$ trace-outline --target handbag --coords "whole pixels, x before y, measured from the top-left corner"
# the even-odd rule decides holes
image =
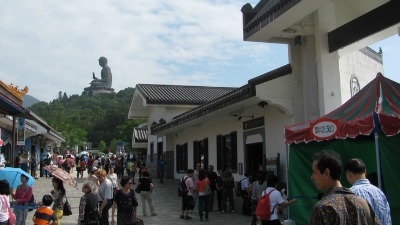
[[[63,216],[68,216],[72,215],[72,212],[71,207],[68,201],[68,200],[67,198],[63,206]]]
[[[8,221],[9,225],[13,225],[16,224],[16,217],[14,213],[12,212],[10,208],[7,200],[5,196],[4,195],[4,199],[6,203],[8,211],[9,216],[9,220]]]
[[[205,194],[206,196],[210,196],[212,193],[210,186],[208,186],[210,185],[206,186],[205,190]]]
[[[141,185],[140,184],[136,186],[138,187],[135,188],[135,193],[138,193],[138,195],[141,191]]]
[[[144,225],[144,221],[141,219],[137,218],[137,219],[134,224],[135,225]]]

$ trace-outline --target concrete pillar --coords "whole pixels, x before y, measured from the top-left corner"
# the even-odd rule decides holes
[[[315,38],[315,48],[316,56],[315,54],[317,72],[318,82],[319,110],[320,116],[327,114],[341,105],[340,77],[339,64],[339,56],[338,52],[329,53],[328,46],[328,32],[336,28],[336,16],[335,3],[331,2],[326,4],[314,13],[314,22],[315,28],[314,32]]]

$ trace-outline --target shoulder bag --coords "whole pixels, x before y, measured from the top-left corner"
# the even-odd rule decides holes
[[[66,196],[66,200],[63,206],[63,216],[68,216],[72,215],[72,212],[71,207],[68,201],[67,197]]]

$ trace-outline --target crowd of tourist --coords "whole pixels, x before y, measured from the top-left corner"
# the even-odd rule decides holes
[[[78,179],[87,170],[88,176],[82,187],[83,195],[80,200],[77,225],[95,224],[106,225],[116,225],[135,224],[140,221],[137,214],[138,201],[135,192],[139,194],[141,199],[143,216],[147,216],[146,201],[149,207],[151,216],[157,216],[153,202],[153,194],[154,184],[145,164],[131,157],[103,157],[88,155],[74,157],[69,155],[56,161],[51,160],[43,163],[59,167],[72,174],[75,167]],[[366,167],[363,161],[357,158],[349,160],[343,167],[340,155],[333,151],[324,150],[314,155],[311,177],[317,189],[323,192],[312,209],[310,224],[392,224],[389,204],[383,192],[372,184],[366,177]],[[244,178],[235,183],[230,166],[228,164],[223,171],[215,172],[213,165],[208,165],[207,170],[202,167],[203,163],[197,163],[194,170],[189,169],[179,182],[182,201],[180,219],[191,220],[190,213],[197,207],[200,221],[207,221],[212,220],[210,212],[214,212],[214,201],[216,196],[218,211],[222,213],[235,213],[234,196],[243,198],[242,214],[250,216],[249,223],[253,225],[259,224],[256,210],[258,204],[264,196],[268,195],[270,203],[270,214],[269,219],[259,221],[263,225],[276,225],[281,224],[281,218],[285,219],[285,207],[296,201],[288,201],[284,189],[278,190],[279,180],[277,176],[272,173],[267,173],[261,170],[254,174],[246,173]],[[15,190],[9,187],[8,182],[0,179],[0,225],[6,225],[12,219],[9,206],[13,205],[13,211],[16,219],[15,224],[24,225],[27,218],[27,204],[31,201],[33,194],[33,188],[27,184],[28,176],[21,175],[21,184]],[[67,194],[62,180],[56,177],[52,177],[52,191],[41,198],[40,204],[33,216],[34,224],[45,224],[60,225],[65,212],[65,206],[67,202]],[[165,159],[161,156],[158,162],[158,176],[163,178],[165,170]],[[341,172],[346,171],[346,178],[353,187],[349,188],[342,187],[340,180]],[[139,173],[136,189],[133,188],[135,173]],[[46,178],[52,175],[48,173],[40,174]],[[8,201],[10,196],[14,202]],[[108,216],[111,209],[111,218]]]

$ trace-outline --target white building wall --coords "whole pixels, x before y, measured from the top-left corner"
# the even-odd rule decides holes
[[[360,85],[360,89],[361,89],[376,77],[377,73],[381,72],[383,74],[384,70],[383,65],[365,54],[359,51],[354,52],[350,53],[343,56],[339,58],[341,80],[342,104],[351,98],[350,84],[350,80],[353,75],[357,77]]]

